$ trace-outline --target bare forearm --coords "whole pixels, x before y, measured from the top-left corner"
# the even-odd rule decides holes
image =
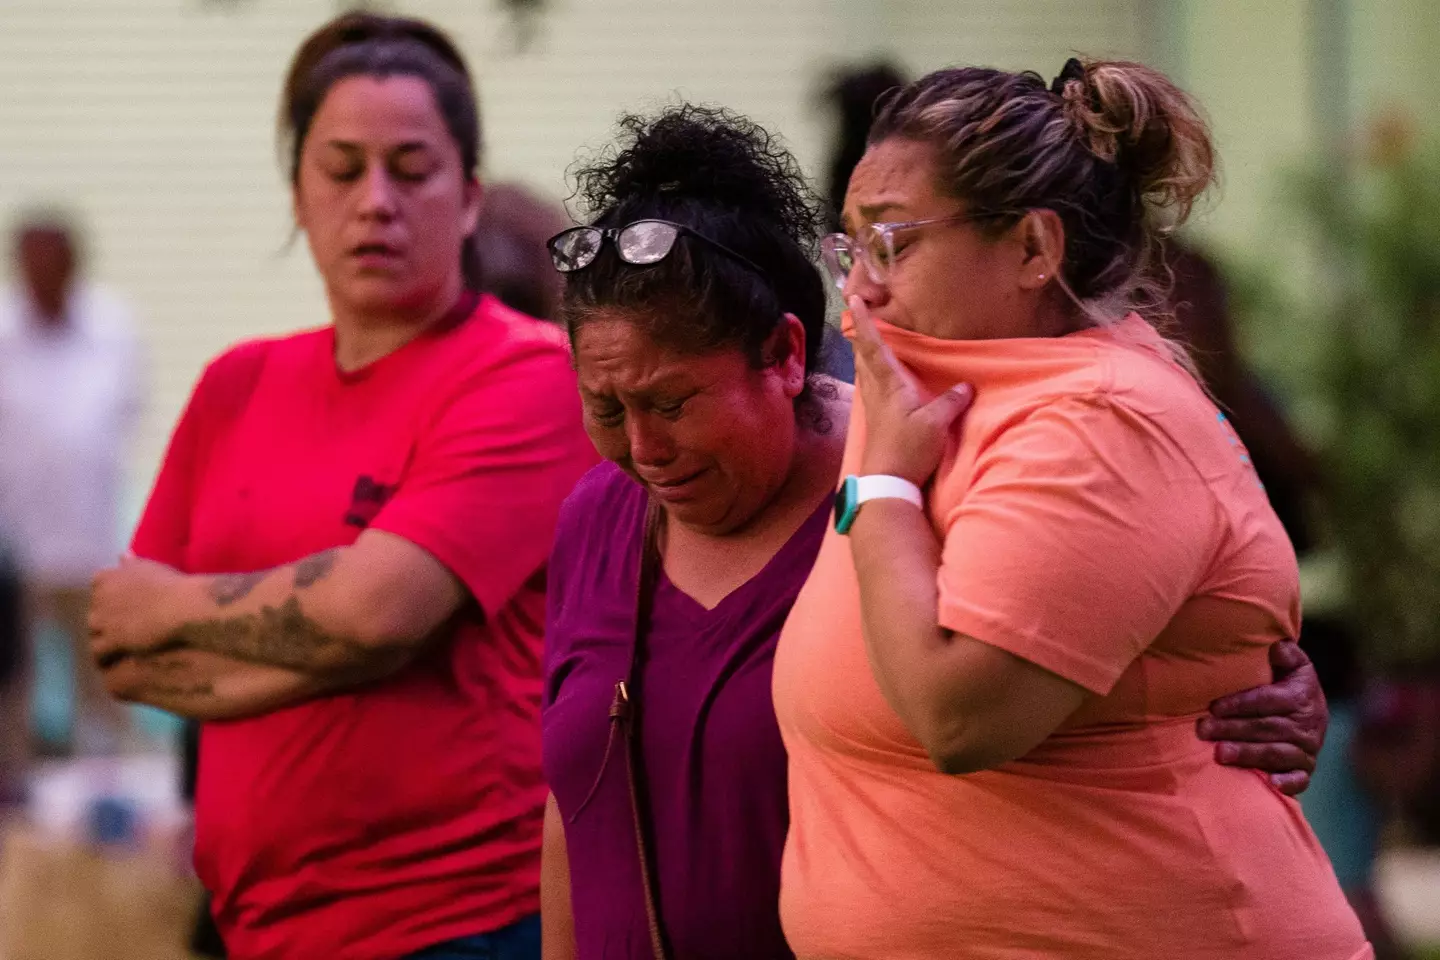
[[[340,582],[329,578],[332,570],[344,560],[345,549],[334,549],[312,555],[292,564],[254,573],[191,577],[184,580],[172,599],[171,619],[178,624],[164,635],[158,650],[200,650],[240,661],[308,673],[323,677],[345,677],[356,670],[393,669],[409,657],[409,651],[388,649],[365,641],[352,605]]]
[[[105,681],[112,694],[122,700],[150,705],[191,719],[204,720],[235,719],[262,714],[330,691],[335,685],[324,683],[311,675],[287,669],[242,662],[204,651],[175,650],[162,653],[127,656],[104,672]]]
[[[306,557],[294,564],[255,573],[197,578],[189,616],[167,639],[167,644],[183,648],[208,651],[248,662],[297,670],[322,672],[359,661],[365,653],[332,603],[328,604],[323,582],[334,566],[341,551],[329,550]]]
[[[325,685],[353,683],[355,677],[375,678],[398,670],[441,634],[468,595],[458,579],[431,554],[403,538],[373,529],[361,535],[353,545],[324,551],[272,570],[220,576],[189,575],[153,561],[129,556],[97,574],[92,585],[89,622],[91,651],[101,669],[110,668],[129,656],[180,651],[205,652],[245,663],[302,673]]]
[[[577,954],[571,896],[569,863],[562,818],[553,795],[548,798],[545,812],[541,876],[542,960],[574,960]]]
[[[884,696],[909,729],[925,746],[933,720],[927,693],[950,635],[938,626],[936,577],[942,551],[923,511],[904,501],[883,499],[866,503],[850,531],[852,555],[860,587],[863,633],[872,670]]]

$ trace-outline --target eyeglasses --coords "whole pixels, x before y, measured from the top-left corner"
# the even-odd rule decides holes
[[[1004,218],[1010,214],[988,212],[965,214],[900,222],[876,223],[863,226],[854,238],[842,233],[830,234],[821,239],[822,259],[832,280],[842,292],[857,262],[863,264],[870,280],[879,285],[885,284],[896,257],[895,234],[920,227],[945,223],[972,222]]]
[[[658,219],[643,219],[618,228],[603,228],[592,226],[579,226],[562,231],[547,242],[555,269],[563,274],[581,270],[593,263],[607,238],[613,244],[621,260],[632,265],[650,265],[660,262],[670,255],[681,234],[694,237],[721,251],[763,276],[764,272],[751,260],[686,225]]]

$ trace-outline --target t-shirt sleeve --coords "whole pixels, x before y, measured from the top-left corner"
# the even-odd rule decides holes
[[[639,490],[611,464],[601,463],[583,476],[561,506],[554,542],[547,564],[543,710],[552,706],[562,684],[577,662],[577,646],[587,646],[578,636],[589,623],[586,584],[596,582],[585,570],[600,555],[608,563],[632,570],[634,563],[626,553],[634,523],[633,506],[625,495],[627,487]]]
[[[130,545],[136,555],[185,570],[193,502],[209,441],[247,404],[265,358],[265,344],[257,342],[235,348],[211,362],[198,381],[173,432],[156,479]]]
[[[192,395],[172,435],[159,471],[131,543],[131,551],[139,556],[183,569],[189,534],[190,502],[197,459],[198,423],[199,417],[196,411],[196,397]]]
[[[971,484],[946,517],[942,560],[938,575],[940,625],[1028,660],[1095,693],[1106,695],[1131,662],[1156,638],[1197,587],[1215,551],[1219,517],[1216,500],[1184,454],[1152,421],[1109,399],[1083,398],[1052,403],[999,435],[978,459]]]
[[[476,372],[457,391],[420,435],[413,460],[400,486],[370,526],[408,539],[436,557],[463,583],[489,617],[495,615],[544,564],[553,539],[560,505],[580,476],[597,460],[583,428],[574,376],[562,347],[537,348],[505,365]]]

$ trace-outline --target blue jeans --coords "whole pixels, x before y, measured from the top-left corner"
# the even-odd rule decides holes
[[[412,954],[402,960],[537,960],[540,956],[540,942],[541,928],[539,916],[534,915],[501,929],[489,933],[465,937],[436,945]]]

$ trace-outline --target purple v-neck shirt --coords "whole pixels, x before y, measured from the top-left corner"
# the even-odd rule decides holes
[[[788,821],[786,759],[771,702],[772,663],[779,631],[817,555],[830,513],[827,499],[757,575],[708,610],[660,576],[643,672],[642,743],[661,911],[675,955],[690,960],[785,960],[792,956],[783,938],[778,913],[780,863]],[[608,462],[589,471],[563,506],[549,572],[543,727],[545,772],[565,823],[579,960],[648,960],[652,957],[628,791],[624,743],[618,734],[605,762],[614,684],[626,675],[631,648],[637,571],[646,502],[644,490]]]

